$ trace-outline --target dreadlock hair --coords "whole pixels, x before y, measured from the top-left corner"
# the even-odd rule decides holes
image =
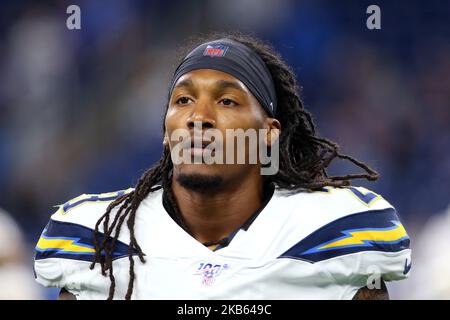
[[[317,135],[314,122],[311,115],[305,108],[299,93],[299,89],[294,72],[269,45],[253,37],[237,33],[214,33],[191,42],[188,52],[200,44],[209,41],[222,38],[227,38],[241,43],[252,49],[263,59],[271,74],[275,85],[278,107],[275,117],[280,121],[282,129],[279,142],[280,147],[279,158],[279,170],[277,174],[265,178],[280,189],[290,190],[294,192],[320,189],[326,186],[337,187],[342,187],[350,185],[350,180],[363,178],[372,181],[378,180],[378,173],[365,164],[347,155],[340,153],[338,144]],[[122,226],[125,220],[130,233],[129,256],[130,266],[129,271],[130,279],[125,299],[130,299],[132,294],[135,276],[134,269],[134,255],[138,255],[141,262],[145,262],[144,255],[135,237],[134,230],[136,212],[141,202],[146,198],[148,194],[162,188],[166,194],[175,214],[174,218],[180,226],[189,232],[177,205],[171,186],[173,165],[171,160],[169,147],[165,146],[161,157],[158,163],[145,172],[139,180],[133,191],[119,197],[111,203],[96,224],[94,233],[95,253],[91,269],[100,262],[102,275],[107,276],[108,269],[111,282],[108,299],[113,299],[115,290],[115,278],[113,272],[113,256],[114,248]],[[330,163],[337,158],[347,160],[366,171],[361,173],[342,176],[328,176],[326,170]],[[99,241],[99,228],[103,221],[103,236]],[[113,218],[111,216],[112,210],[118,207]],[[165,110],[167,114],[168,103]],[[164,120],[163,131],[165,131]]]

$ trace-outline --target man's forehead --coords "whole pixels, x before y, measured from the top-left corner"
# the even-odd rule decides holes
[[[238,79],[233,76],[223,72],[210,69],[201,69],[189,72],[180,77],[176,83],[174,89],[182,87],[193,88],[197,86],[208,86],[212,87],[217,90],[233,89],[243,91],[248,94],[249,92],[248,88]]]

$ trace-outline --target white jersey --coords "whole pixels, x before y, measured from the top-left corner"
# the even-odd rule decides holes
[[[352,299],[357,290],[368,285],[376,286],[380,278],[386,281],[399,280],[408,277],[411,262],[408,236],[393,207],[380,196],[362,187],[332,188],[328,187],[320,191],[292,194],[276,189],[272,197],[247,230],[241,229],[235,234],[228,246],[215,251],[210,250],[186,232],[169,216],[162,203],[162,190],[151,193],[140,205],[136,214],[135,227],[135,236],[145,256],[146,262],[142,263],[135,255],[135,281],[132,299]],[[53,214],[36,247],[35,264],[36,280],[45,286],[65,288],[79,299],[107,299],[110,283],[109,277],[101,276],[99,263],[93,271],[89,268],[94,255],[93,230],[97,221],[104,213],[109,203],[129,189],[114,193],[95,195],[83,195],[60,206],[57,212]],[[128,246],[130,242],[128,228],[124,223],[114,254],[113,266],[116,283],[115,299],[123,299],[128,288],[129,276]]]

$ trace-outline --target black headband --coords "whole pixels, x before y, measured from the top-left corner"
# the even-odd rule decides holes
[[[213,69],[227,73],[242,81],[270,116],[274,117],[276,113],[277,101],[275,88],[272,77],[266,65],[259,55],[246,46],[238,42],[228,39],[221,39],[202,44],[190,52],[183,60],[177,68],[170,84],[169,91],[170,96],[177,81],[181,76],[193,70],[202,69]]]

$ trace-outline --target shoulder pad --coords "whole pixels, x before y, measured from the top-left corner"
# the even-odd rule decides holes
[[[50,220],[43,231],[35,249],[35,260],[50,258],[58,258],[91,261],[94,253],[94,232],[95,226],[98,220],[105,212],[107,205],[120,196],[132,191],[134,189],[129,189],[120,191],[95,195],[89,194],[85,194],[71,200],[60,206],[57,212],[52,215]],[[124,237],[120,237],[116,244],[116,252],[113,253],[113,258],[124,256],[128,254],[128,245],[120,241]],[[99,233],[98,238],[99,242],[103,241],[104,235]],[[99,231],[102,232],[102,227]]]

